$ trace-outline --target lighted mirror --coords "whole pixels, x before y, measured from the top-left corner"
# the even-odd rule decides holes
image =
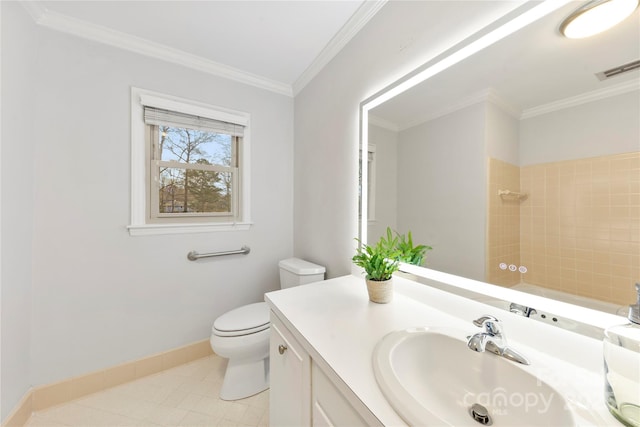
[[[362,193],[361,208],[368,221],[362,221],[361,236],[375,242],[387,226],[404,233],[411,230],[415,241],[432,246],[427,258],[427,268],[614,314],[635,301],[634,284],[640,280],[640,70],[640,17],[638,11],[614,28],[592,37],[578,40],[562,37],[558,27],[582,2],[545,2],[524,12],[530,14],[547,5],[546,15],[448,67],[438,65],[458,52],[457,48],[362,103],[361,152],[367,151],[369,160],[362,168],[363,183],[374,183],[374,187]],[[373,208],[376,215],[367,215],[367,206]],[[373,164],[374,175],[366,174]],[[429,78],[417,78],[424,71]]]

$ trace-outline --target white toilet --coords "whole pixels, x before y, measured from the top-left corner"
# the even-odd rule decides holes
[[[224,400],[235,400],[245,398],[265,390],[269,387],[269,342],[270,330],[269,309],[266,302],[261,302],[243,306],[225,313],[216,319],[213,325],[210,343],[213,350],[218,355],[229,359],[222,387],[220,391],[220,398]],[[325,267],[321,266],[296,258],[290,258],[279,262],[280,274],[280,285],[282,289],[324,280]]]

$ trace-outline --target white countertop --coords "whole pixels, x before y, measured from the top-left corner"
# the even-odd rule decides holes
[[[275,313],[287,326],[314,359],[328,365],[332,370],[384,426],[407,425],[386,400],[375,379],[372,364],[372,355],[375,347],[381,338],[393,331],[419,326],[454,328],[474,333],[479,331],[470,321],[489,313],[500,319],[511,346],[527,356],[532,362],[530,367],[524,367],[556,388],[571,404],[578,425],[615,426],[620,425],[608,412],[603,399],[602,345],[600,341],[527,319],[523,317],[398,277],[394,277],[394,300],[388,304],[376,304],[369,301],[364,278],[351,275],[266,294],[265,299]]]

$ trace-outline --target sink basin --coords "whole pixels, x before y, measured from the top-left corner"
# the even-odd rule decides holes
[[[575,422],[564,398],[553,388],[528,371],[536,368],[530,366],[526,370],[516,363],[487,352],[480,353],[470,350],[466,344],[467,332],[452,330],[424,328],[413,328],[389,333],[377,345],[373,355],[373,365],[376,379],[383,393],[396,412],[410,425],[423,425],[478,426],[483,425],[506,426],[573,426]]]

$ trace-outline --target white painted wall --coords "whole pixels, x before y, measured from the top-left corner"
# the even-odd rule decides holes
[[[35,135],[32,116],[36,103],[34,82],[36,71],[36,48],[35,25],[17,2],[0,2],[1,14],[2,87],[1,182],[1,233],[2,238],[1,269],[1,345],[2,351],[0,420],[4,421],[31,385],[30,379],[32,276],[32,265],[34,165],[33,160]]]
[[[525,119],[520,122],[520,165],[525,166],[535,164],[624,153],[640,150],[640,94],[637,90],[628,93]]]
[[[307,258],[327,266],[327,277],[333,277],[349,273],[355,245],[353,238],[358,236],[357,223],[358,202],[357,193],[358,131],[358,109],[361,102],[416,67],[426,62],[517,6],[517,2],[444,2],[388,2],[321,72],[299,93],[295,100],[294,199],[294,249],[297,256]]]
[[[386,235],[386,228],[390,227],[395,230],[397,229],[397,166],[398,132],[393,131],[377,126],[369,125],[369,143],[374,144],[376,148],[375,199],[375,220],[369,222],[368,235],[369,242],[376,242],[382,235]]]
[[[3,164],[3,182],[20,182],[25,189],[14,196],[3,188],[3,220],[12,225],[12,218],[18,221],[8,235],[3,231],[3,247],[16,250],[10,256],[25,292],[32,281],[32,291],[14,298],[15,310],[23,308],[27,314],[15,314],[15,320],[27,320],[32,311],[31,327],[7,322],[8,338],[24,335],[17,350],[31,373],[19,366],[20,386],[27,375],[29,384],[45,384],[208,338],[214,319],[226,311],[246,303],[262,301],[264,292],[278,288],[278,260],[293,256],[293,102],[291,98],[52,31],[31,26],[10,25],[5,40],[12,40],[13,49],[22,51],[21,31],[31,38],[37,37],[35,66],[26,63],[25,53],[16,53],[8,71],[15,73],[26,70],[19,87],[29,87],[35,95],[10,109],[3,103],[3,115],[21,115],[28,104],[34,118],[21,118],[9,138],[3,137],[3,160],[18,161],[7,170]],[[249,231],[160,236],[130,237],[126,229],[130,218],[130,86],[139,87],[250,113],[252,144],[252,227]],[[190,250],[211,251],[237,249],[246,244],[252,248],[250,255],[220,258],[191,262],[185,256]],[[12,396],[25,391],[10,384]],[[3,32],[11,16],[3,16]],[[6,408],[15,403],[7,398]],[[3,310],[10,302],[3,298]],[[3,344],[5,355],[11,354]]]
[[[515,165],[519,165],[519,120],[507,113],[502,108],[491,102],[486,102],[486,138],[487,156],[493,158]]]
[[[426,267],[479,280],[484,280],[486,206],[485,143],[486,111],[484,104],[476,104],[401,132],[398,153],[398,230],[403,233],[411,231],[415,242],[434,247],[427,255]]]
[[[398,185],[388,197],[396,203],[397,211],[384,213],[387,217],[396,219],[397,230],[403,233],[411,231],[415,241],[435,247],[428,254],[426,267],[480,280],[485,278],[486,226],[487,156],[496,158],[515,164],[519,161],[518,135],[519,121],[492,102],[481,102],[403,131],[399,134],[370,125],[370,141],[382,142],[382,148],[385,142],[397,139],[397,153],[381,154],[380,158],[387,157],[397,162],[397,177],[384,177]],[[384,228],[375,224],[369,227],[370,242],[377,239]],[[381,177],[381,169],[390,167],[378,165],[377,176]]]
[[[358,105],[364,99],[517,6],[517,2],[390,2],[295,99],[295,110],[291,99],[219,78],[35,27],[15,3],[2,2],[2,186],[2,409],[4,418],[30,384],[44,384],[208,337],[213,319],[228,308],[262,299],[262,293],[277,286],[277,260],[292,253],[327,266],[329,278],[350,272],[357,222]],[[136,86],[252,113],[252,218],[256,224],[248,232],[176,236],[130,237],[124,228],[129,220],[129,86]],[[235,248],[243,244],[251,246],[251,255],[191,263],[185,257],[189,250],[221,250]],[[6,117],[17,116],[21,133],[6,127]],[[17,163],[7,164],[10,155],[23,155]],[[8,75],[15,91],[7,90]],[[34,116],[26,118],[27,106]],[[14,180],[19,169],[20,183]]]

